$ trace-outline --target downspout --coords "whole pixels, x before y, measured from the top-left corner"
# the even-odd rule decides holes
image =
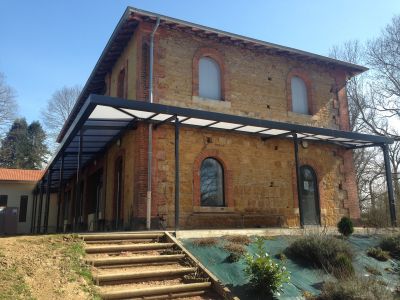
[[[148,155],[147,178],[147,195],[146,218],[146,227],[149,231],[151,228],[151,216],[152,194],[152,136],[153,126],[150,122],[148,129]],[[153,79],[154,49],[154,37],[160,23],[160,19],[158,16],[156,23],[150,36],[150,44],[149,55],[150,59],[149,68],[149,102],[153,104]]]

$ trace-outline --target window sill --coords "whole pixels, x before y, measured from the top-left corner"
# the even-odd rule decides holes
[[[194,212],[201,213],[230,213],[234,212],[234,208],[232,207],[212,207],[194,206],[193,209]]]
[[[200,104],[205,106],[213,108],[214,107],[225,108],[229,108],[231,107],[231,103],[228,101],[220,100],[205,98],[197,96],[192,96],[192,102],[196,104]]]
[[[309,115],[297,113],[290,111],[288,111],[287,114],[289,118],[290,118],[296,119],[302,122],[306,122],[317,121],[320,119],[318,115]]]

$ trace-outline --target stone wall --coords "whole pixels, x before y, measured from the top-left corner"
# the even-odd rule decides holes
[[[336,129],[349,130],[348,107],[345,90],[346,71],[338,68],[322,66],[310,60],[306,62],[279,55],[271,55],[197,37],[185,32],[160,27],[155,36],[154,59],[154,102],[258,118]],[[294,162],[293,144],[290,140],[274,139],[263,142],[257,137],[240,134],[182,128],[180,148],[181,158],[181,215],[180,222],[182,228],[225,227],[299,226],[299,217]],[[360,216],[352,157],[352,153],[331,145],[310,143],[308,148],[300,147],[300,162],[311,166],[317,172],[321,212],[321,225],[334,225],[342,215],[350,215],[354,220]],[[107,219],[112,219],[113,213],[115,159],[122,155],[124,163],[124,221],[127,227],[144,228],[146,212],[148,125],[143,123],[122,137],[120,145],[112,144],[104,155],[104,175]],[[125,67],[124,97],[128,99],[148,100],[148,49],[149,35],[154,25],[142,22],[112,69],[105,78],[107,89],[105,94],[116,97],[119,72]],[[166,217],[168,227],[174,227],[174,132],[172,127],[164,125],[154,130],[153,147],[152,190],[153,196],[152,209],[153,225],[157,226],[158,217]],[[225,175],[225,192],[226,208],[200,207],[199,202],[199,166],[205,157],[215,157],[223,164]],[[222,73],[223,102],[198,97],[198,60],[205,54],[219,62]],[[299,76],[306,82],[312,115],[302,115],[291,112],[291,95],[290,82],[291,76]]]

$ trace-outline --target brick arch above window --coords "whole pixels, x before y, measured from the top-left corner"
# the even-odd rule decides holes
[[[193,173],[193,206],[201,206],[200,181],[200,173],[202,162],[207,158],[211,158],[215,159],[222,165],[224,174],[224,197],[225,207],[234,207],[234,203],[232,195],[233,190],[232,177],[232,170],[227,162],[223,157],[219,151],[214,149],[209,149],[201,152],[196,158],[194,162]]]
[[[220,69],[221,83],[221,100],[227,101],[226,100],[227,80],[227,76],[225,67],[224,58],[223,54],[218,50],[214,48],[204,47],[198,49],[195,53],[193,58],[192,71],[192,92],[193,96],[199,96],[199,62],[202,57],[208,57],[214,60],[218,64]]]
[[[312,82],[308,74],[304,69],[299,68],[295,68],[290,70],[287,76],[286,86],[287,98],[287,107],[288,111],[293,111],[292,98],[292,78],[294,77],[298,77],[303,80],[306,86],[307,94],[308,111],[309,115],[314,115],[316,112],[316,108],[313,99],[313,95]]]

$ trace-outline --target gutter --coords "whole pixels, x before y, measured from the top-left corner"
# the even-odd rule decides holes
[[[153,140],[152,135],[153,129],[153,125],[154,124],[150,123],[148,129],[148,150],[147,175],[147,179],[146,216],[146,229],[151,230],[151,217],[152,195],[152,142]],[[160,23],[160,17],[157,17],[156,23],[150,36],[150,45],[149,54],[150,58],[149,73],[149,102],[153,104],[153,80],[154,58],[154,37]]]

